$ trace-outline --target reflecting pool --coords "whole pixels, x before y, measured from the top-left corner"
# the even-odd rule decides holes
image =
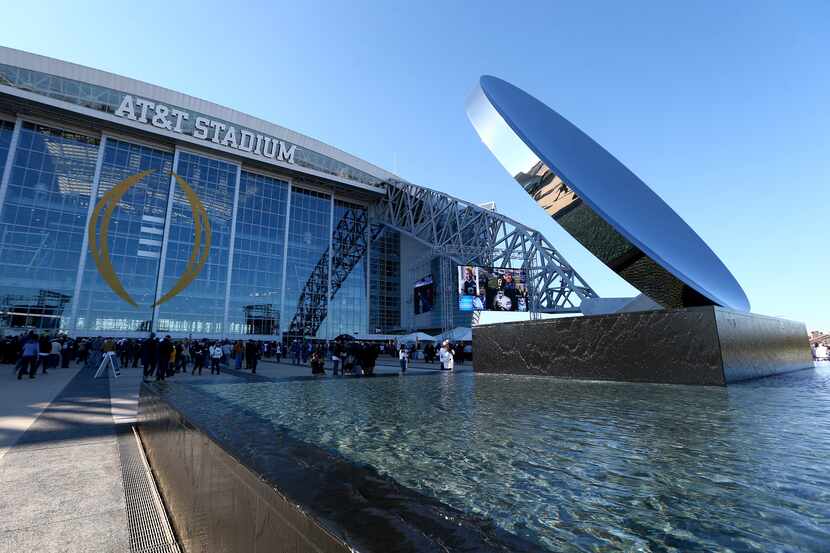
[[[263,383],[199,385],[206,394],[254,412],[303,441],[331,450],[355,462],[368,464],[402,484],[462,510],[492,519],[498,526],[551,551],[716,551],[830,551],[830,365],[724,388],[581,382],[531,377],[464,374]]]

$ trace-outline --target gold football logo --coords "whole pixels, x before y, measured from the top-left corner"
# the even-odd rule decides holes
[[[111,218],[122,197],[134,186],[147,176],[153,173],[156,169],[150,169],[127,177],[102,196],[95,206],[88,228],[89,248],[98,270],[104,280],[116,294],[134,307],[139,306],[124,288],[112,265],[109,254],[108,236]],[[175,173],[171,173],[183,191],[190,205],[194,223],[194,240],[193,247],[184,272],[174,286],[153,304],[153,307],[160,305],[174,297],[189,285],[198,275],[206,262],[211,244],[211,229],[206,210],[196,194],[183,178]],[[103,211],[100,233],[96,233],[97,222]]]

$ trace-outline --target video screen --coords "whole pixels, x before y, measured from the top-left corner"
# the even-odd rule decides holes
[[[432,311],[434,302],[434,285],[432,275],[428,275],[415,282],[413,291],[414,311],[416,315]]]
[[[458,282],[459,310],[464,311],[527,311],[529,306],[526,272],[520,269],[467,266],[458,266]]]

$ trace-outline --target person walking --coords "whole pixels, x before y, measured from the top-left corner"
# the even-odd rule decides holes
[[[156,370],[158,359],[158,343],[155,337],[155,334],[151,332],[149,337],[141,343],[140,354],[142,360],[144,379],[146,380],[156,372]]]
[[[22,375],[28,371],[29,378],[34,379],[36,374],[39,355],[39,340],[35,337],[34,333],[30,333],[24,343],[19,364],[20,367],[17,376],[18,380],[22,379]]]
[[[439,358],[441,365],[442,370],[452,371],[454,367],[454,352],[452,349],[449,341],[445,340],[442,345],[439,354]]]
[[[211,374],[220,374],[220,362],[222,358],[223,352],[222,347],[216,341],[209,349],[209,354],[211,362]]]
[[[117,344],[117,350],[120,363],[122,367],[127,367],[129,363],[129,344],[127,339],[121,339]]]
[[[192,373],[194,376],[198,369],[198,373],[201,377],[202,372],[205,362],[205,351],[202,342],[193,342],[190,351],[192,359],[194,363]]]
[[[299,341],[295,339],[292,343],[291,348],[292,357],[292,361],[294,365],[300,365],[301,347]]]
[[[130,339],[130,347],[131,351],[130,353],[130,357],[132,361],[132,368],[137,368],[138,364],[140,360],[140,355],[141,345],[138,340]]]
[[[49,366],[51,353],[51,342],[47,333],[44,332],[38,340],[38,347],[39,351],[37,359],[37,365],[41,367],[42,371],[42,374],[47,374]]]
[[[173,358],[171,361],[171,373],[180,373],[182,369],[182,365],[184,346],[180,341],[174,343],[174,351]]]
[[[333,376],[337,376],[340,372],[341,362],[342,364],[343,349],[339,341],[335,341],[332,347],[332,352],[331,357],[333,365]]]
[[[243,361],[244,353],[244,347],[241,341],[237,340],[234,344],[233,352],[234,364],[234,368],[237,370],[241,370]]]
[[[155,378],[157,381],[164,380],[168,375],[171,357],[174,355],[175,349],[170,336],[166,335],[163,341],[158,346],[158,360],[156,368],[156,374]]]
[[[374,376],[374,371],[377,359],[380,353],[380,349],[378,345],[374,343],[366,345],[363,351],[363,360],[362,358],[363,371],[366,376]]]
[[[50,342],[50,351],[49,362],[50,368],[57,368],[60,366],[60,362],[62,345],[57,336]]]
[[[400,369],[401,374],[405,374],[408,367],[409,357],[409,353],[405,344],[401,344],[398,355],[399,357],[400,365],[401,371]]]
[[[251,370],[252,374],[256,374],[257,365],[260,355],[260,350],[259,343],[252,340],[249,340],[246,345],[245,351],[246,367],[247,369]]]

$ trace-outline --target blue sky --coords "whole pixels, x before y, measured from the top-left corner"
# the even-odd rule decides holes
[[[482,73],[499,76],[537,96],[596,139],[653,188],[706,240],[743,286],[755,312],[806,321],[808,327],[830,330],[830,232],[830,2],[522,2],[235,2],[80,2],[6,2],[1,44],[126,75],[223,104],[307,134],[395,172],[407,179],[476,202],[495,200],[500,211],[542,231],[602,296],[634,295],[634,291],[572,240],[518,187],[478,139],[464,112],[465,99]]]

